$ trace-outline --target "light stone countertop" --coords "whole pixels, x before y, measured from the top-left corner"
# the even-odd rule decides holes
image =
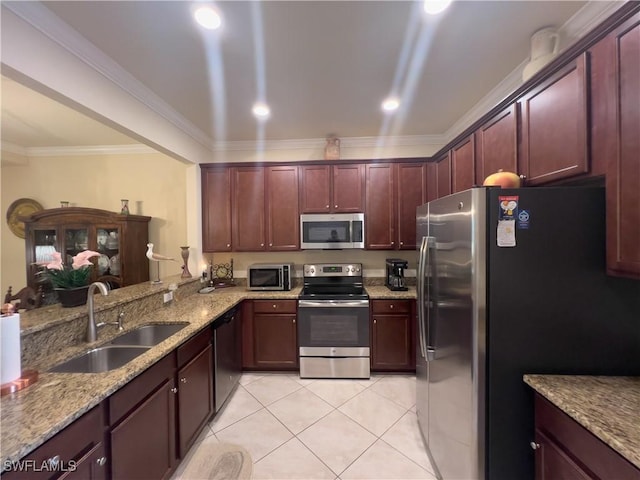
[[[126,326],[126,331],[148,323],[190,323],[186,327],[122,367],[108,372],[93,374],[67,373],[49,373],[44,370],[89,349],[107,343],[114,336],[102,338],[90,345],[85,343],[57,352],[47,367],[40,368],[39,378],[36,383],[22,391],[2,397],[0,401],[0,462],[0,471],[5,461],[17,461],[63,429],[212,322],[227,310],[247,299],[297,299],[302,287],[296,287],[289,291],[261,292],[249,291],[243,286],[222,289],[206,294],[196,293],[180,299],[147,314],[143,314],[133,323]],[[43,328],[40,317],[63,315],[57,322],[63,322],[87,314],[83,308],[62,309],[58,306],[52,306],[35,313],[23,329],[23,334],[38,332]],[[372,299],[413,299],[416,295],[414,286],[403,292],[391,291],[384,286],[365,286]],[[146,296],[149,290],[148,285],[139,290],[116,291],[96,305],[107,308],[118,302]],[[158,291],[166,291],[166,285],[158,286]],[[117,297],[126,294],[126,298]]]
[[[524,381],[536,391],[594,435],[640,469],[640,377],[591,376],[573,375],[524,375]]]

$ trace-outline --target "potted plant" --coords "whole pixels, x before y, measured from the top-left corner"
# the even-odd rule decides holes
[[[79,253],[72,258],[72,265],[64,265],[61,254],[56,251],[51,253],[51,260],[48,262],[41,262],[40,264],[46,267],[43,272],[51,282],[63,307],[72,307],[85,304],[87,300],[87,293],[91,277],[91,268],[93,264],[90,260],[90,258],[101,255],[98,252],[86,250]]]

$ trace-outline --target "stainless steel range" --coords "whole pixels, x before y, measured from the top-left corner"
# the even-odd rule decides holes
[[[304,264],[304,285],[298,301],[298,335],[301,378],[370,378],[369,301],[369,297],[363,288],[362,264]]]

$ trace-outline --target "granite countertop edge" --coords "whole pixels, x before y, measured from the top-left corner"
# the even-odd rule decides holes
[[[640,470],[640,424],[637,420],[640,409],[640,377],[571,375],[552,375],[528,374],[523,376],[524,382],[591,433],[622,456]],[[615,402],[610,401],[615,398]]]
[[[297,299],[301,290],[301,286],[288,291],[257,292],[248,290],[244,287],[231,287],[204,294],[195,293],[141,317],[125,326],[127,331],[148,323],[189,323],[186,327],[122,367],[108,372],[92,374],[66,373],[50,373],[45,370],[88,349],[108,343],[114,335],[99,339],[95,344],[81,344],[57,353],[48,366],[40,369],[39,379],[35,384],[22,391],[2,397],[0,401],[0,420],[2,427],[0,433],[0,472],[7,462],[17,461],[34,450],[162,358],[214,321],[225,312],[246,299]],[[415,287],[409,287],[409,291],[391,291],[383,286],[365,286],[371,299],[416,299]]]

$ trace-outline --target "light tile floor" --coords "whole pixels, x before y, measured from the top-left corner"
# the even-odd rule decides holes
[[[435,479],[418,427],[415,409],[415,376],[391,376],[375,375],[369,380],[304,380],[293,374],[243,374],[238,387],[223,409],[214,417],[190,451],[194,452],[200,442],[228,442],[242,445],[253,456],[253,479],[322,479],[339,480],[362,479],[366,480],[385,479]],[[189,454],[173,476],[173,480],[193,480],[182,476],[189,462]]]

